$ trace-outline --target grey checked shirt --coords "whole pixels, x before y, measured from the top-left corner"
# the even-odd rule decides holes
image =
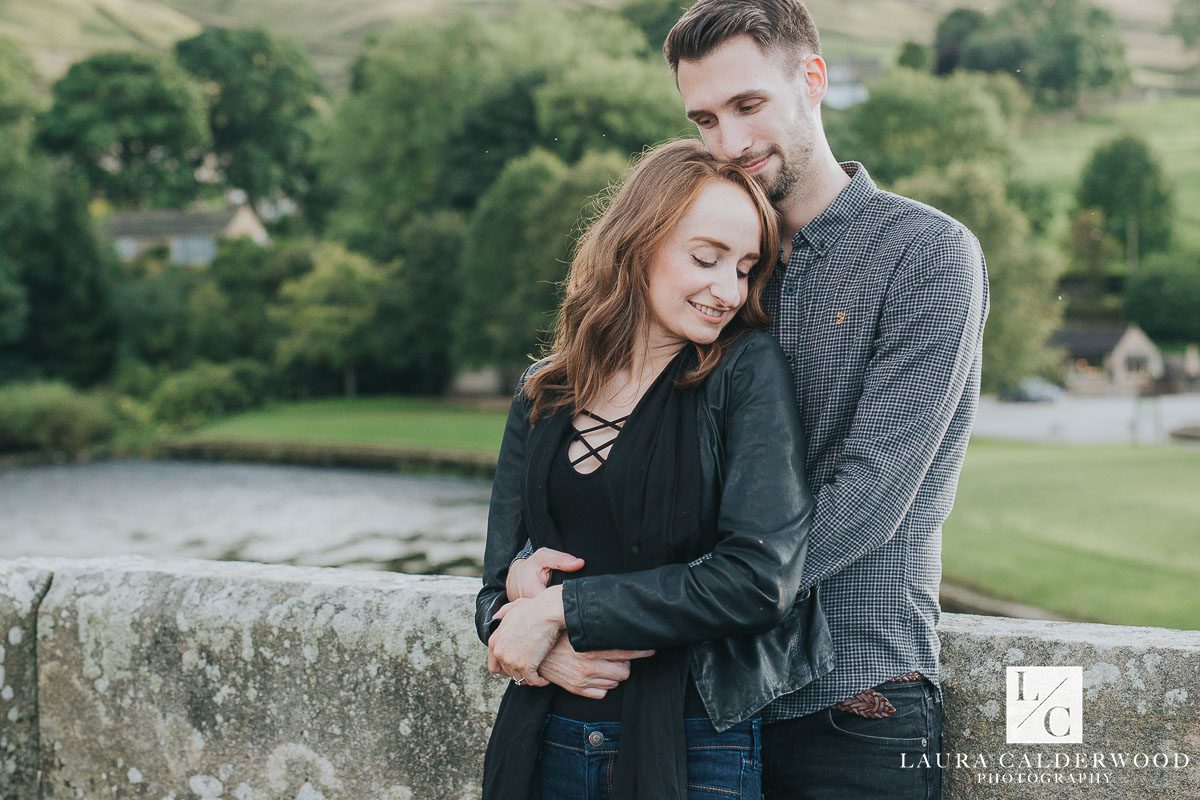
[[[816,712],[897,675],[917,670],[939,684],[939,602],[941,527],[950,512],[978,401],[983,329],[988,307],[987,272],[979,243],[964,226],[933,208],[878,189],[860,163],[842,164],[851,180],[834,202],[795,236],[789,259],[779,263],[765,297],[774,333],[790,362],[806,440],[806,472],[817,501],[802,585],[817,585],[835,645],[835,670],[803,689],[776,701],[763,712],[767,722]]]

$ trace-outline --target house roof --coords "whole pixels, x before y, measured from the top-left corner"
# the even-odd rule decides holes
[[[160,237],[184,235],[197,235],[218,236],[224,231],[239,211],[238,206],[215,211],[163,210],[118,212],[112,214],[105,226],[107,233],[113,237]]]
[[[1053,335],[1049,342],[1050,346],[1065,348],[1072,359],[1101,360],[1113,350],[1128,329],[1129,325],[1077,325],[1063,327]]]

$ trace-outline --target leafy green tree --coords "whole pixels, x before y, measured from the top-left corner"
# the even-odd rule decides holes
[[[0,348],[4,372],[65,379],[75,384],[89,385],[106,377],[114,362],[118,332],[113,300],[118,271],[114,258],[98,237],[87,209],[88,199],[81,181],[35,156],[1,171],[5,180],[0,181],[0,260],[9,262],[8,272],[20,276],[9,285],[10,298],[17,296],[11,285],[19,281],[26,308],[23,334]]]
[[[467,367],[495,366],[510,380],[528,363],[528,356],[538,351],[544,335],[550,328],[558,300],[558,286],[564,277],[588,201],[613,182],[625,169],[625,159],[614,153],[591,153],[571,168],[549,152],[537,150],[509,164],[483,197],[469,222],[460,273],[463,296],[455,324],[455,362]]]
[[[0,346],[20,339],[25,331],[29,311],[27,294],[21,281],[18,264],[0,254]]]
[[[198,188],[194,173],[210,141],[205,108],[199,85],[168,59],[151,54],[128,52],[103,52],[75,63],[53,87],[53,105],[41,118],[41,141],[49,150],[65,155],[109,201],[118,206],[181,205],[194,196]]]
[[[1124,288],[1125,311],[1129,318],[1139,324],[1151,337],[1179,343],[1200,341],[1200,275],[1200,257],[1195,250],[1187,251],[1178,250],[1153,255],[1135,272],[1127,278]]]
[[[935,33],[933,48],[934,52],[934,70],[936,74],[943,75],[948,74],[956,69],[960,61],[962,49],[969,38],[986,23],[987,16],[976,9],[968,8],[956,8],[949,12],[939,20]]]
[[[1007,199],[1004,178],[995,168],[984,164],[959,162],[942,170],[922,172],[897,184],[896,191],[934,206],[964,223],[979,238],[989,270],[990,308],[984,340],[983,384],[986,391],[1013,387],[1021,378],[1047,368],[1053,358],[1044,345],[1059,322],[1060,312],[1054,291],[1063,266],[1055,251],[1036,241],[1031,234],[1027,218]]]
[[[656,53],[660,51],[670,30],[683,13],[694,4],[694,0],[632,0],[620,7],[619,13],[643,33],[651,49]]]
[[[276,359],[279,366],[308,365],[341,373],[345,397],[356,397],[358,369],[372,357],[373,345],[371,323],[375,315],[375,302],[385,274],[377,264],[334,243],[324,243],[317,248],[312,272],[283,284],[279,292],[279,302],[271,308],[270,315],[283,333],[277,344]]]
[[[1200,0],[1175,0],[1168,32],[1178,35],[1187,49],[1200,49]]]
[[[168,264],[154,264],[148,258],[128,269],[115,295],[120,323],[123,355],[148,364],[180,369],[188,365],[193,357],[187,336],[187,313],[188,297],[194,285],[194,273]]]
[[[970,78],[957,75],[946,78],[904,70],[896,70],[871,84],[868,99],[844,112],[831,138],[838,153],[865,163],[875,179],[888,184],[928,168],[943,168],[953,162],[978,160],[1006,162],[1010,157],[1009,138],[1010,124],[1004,119],[995,97]]]
[[[354,248],[384,262],[399,255],[400,247],[395,234],[420,210],[435,206],[450,138],[461,128],[466,110],[486,94],[494,53],[486,27],[476,18],[461,15],[444,24],[409,25],[366,45],[355,66],[351,92],[338,111],[329,146],[328,163],[332,182],[341,188],[342,196],[330,220],[330,232]]]
[[[1166,249],[1170,245],[1174,215],[1174,206],[1172,190],[1158,160],[1144,141],[1132,135],[1124,135],[1101,145],[1094,150],[1083,170],[1076,195],[1079,208],[1096,208],[1102,212],[1107,231],[1124,245],[1127,261],[1132,266],[1146,253]]]
[[[929,47],[918,42],[907,40],[902,43],[896,62],[898,67],[924,72],[930,70],[932,62],[933,54]]]
[[[552,77],[536,91],[537,114],[543,137],[553,138],[551,149],[568,163],[577,160],[588,150],[610,149],[629,154],[639,152],[646,146],[678,135],[687,130],[683,123],[682,107],[669,75],[660,65],[633,59],[616,59],[598,53],[582,58]]]
[[[452,377],[451,347],[453,334],[452,323],[457,311],[462,290],[459,269],[467,226],[460,213],[446,211],[415,216],[402,233],[404,260],[391,264],[379,289],[374,319],[371,328],[375,341],[375,364],[400,375],[401,385],[406,391],[431,394],[443,391]]]
[[[508,20],[485,24],[475,18],[427,19],[368,43],[351,69],[351,94],[340,108],[323,157],[326,184],[340,193],[326,231],[381,263],[404,256],[400,232],[415,214],[448,208],[469,212],[506,162],[539,146],[557,148],[574,159],[585,147],[607,146],[614,135],[628,140],[634,150],[662,135],[657,126],[633,136],[628,121],[611,119],[623,114],[638,122],[681,118],[675,110],[649,108],[639,85],[621,99],[573,66],[585,62],[610,71],[609,81],[634,73],[654,81],[651,96],[678,110],[678,101],[661,66],[645,66],[646,38],[621,16],[599,9],[566,10],[529,4]],[[581,133],[578,114],[588,112],[573,95],[568,109],[548,109],[549,97],[567,82],[604,117],[593,134]]]
[[[971,33],[963,46],[959,66],[963,68],[1006,72],[1013,75],[1031,91],[1039,104],[1056,107],[1072,107],[1089,91],[1116,89],[1129,80],[1129,70],[1123,45],[1117,34],[1115,20],[1111,12],[1093,5],[1089,0],[1007,0],[980,28]]]
[[[312,128],[318,119],[314,100],[322,91],[316,72],[301,51],[291,43],[270,37],[266,32],[256,29],[229,29],[211,27],[196,36],[176,43],[175,56],[180,65],[203,83],[208,102],[208,116],[214,151],[228,183],[245,191],[252,204],[280,192],[293,197],[304,194],[308,187],[302,183],[313,142]]]

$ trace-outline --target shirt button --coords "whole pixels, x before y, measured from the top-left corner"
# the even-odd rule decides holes
[[[591,731],[588,735],[587,739],[589,744],[593,746],[601,746],[604,742],[605,738],[602,732],[598,731]]]
[[[640,552],[640,546],[634,544],[631,548],[631,552],[635,555],[639,554]]]
[[[793,361],[793,356],[790,352],[784,355],[786,359],[789,363]]]
[[[794,285],[789,285],[784,288],[783,293],[788,296],[794,296],[797,292],[797,287]]]

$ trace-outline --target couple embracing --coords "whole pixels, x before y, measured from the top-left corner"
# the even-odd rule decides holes
[[[672,141],[645,153],[579,242],[559,310],[551,353],[523,375],[507,420],[493,488],[476,622],[493,671],[510,677],[485,756],[484,799],[682,800],[686,798],[937,798],[941,787],[936,758],[942,732],[937,627],[941,524],[949,514],[977,403],[988,278],[977,240],[961,224],[934,209],[876,188],[862,164],[835,160],[820,123],[828,79],[815,25],[800,0],[699,0],[670,31],[664,52],[700,141]]]

